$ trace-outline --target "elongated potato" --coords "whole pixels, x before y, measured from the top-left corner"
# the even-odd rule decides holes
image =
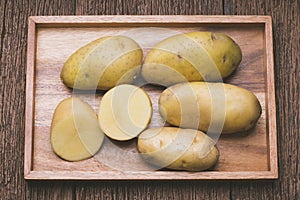
[[[191,81],[222,81],[222,79],[228,76],[234,71],[241,61],[242,55],[240,47],[228,36],[222,33],[202,32],[191,32],[189,33],[176,35],[166,39],[156,44],[146,57],[142,69],[142,75],[147,82],[167,86],[182,82]]]
[[[184,129],[172,127],[163,127],[159,128],[151,128],[146,130],[138,136],[138,149],[145,161],[153,165],[158,169],[165,168],[177,170],[198,171],[209,169],[217,163],[219,156],[219,152],[213,140],[205,134],[203,132],[191,129]]]
[[[100,104],[99,108],[98,121],[101,128],[107,136],[113,139],[121,141],[128,140],[134,138],[139,134],[147,127],[150,122],[152,114],[152,107],[151,102],[148,95],[142,89],[138,87],[133,85],[124,84],[115,87],[108,91],[103,97]]]
[[[107,90],[118,84],[125,83],[131,83],[139,70],[142,62],[142,51],[139,45],[133,39],[123,36],[106,36],[108,37],[103,37],[96,40],[79,49],[68,58],[63,67],[61,73],[61,79],[66,86],[77,89],[85,89],[89,90],[96,89]]]
[[[205,132],[220,133],[233,133],[246,131],[254,127],[262,112],[259,101],[253,93],[240,87],[228,84],[220,83],[190,82],[192,83],[181,83],[167,88],[161,95],[159,101],[159,111],[160,113],[166,121],[173,125],[188,128],[193,128],[201,130]]]
[[[77,161],[89,158],[93,156],[100,148],[102,144],[104,138],[104,134],[100,129],[97,121],[97,117],[93,109],[89,105],[78,98],[72,97],[74,98],[68,98],[60,102],[55,111],[52,119],[51,128],[51,132],[50,139],[52,148],[57,155],[66,160],[71,161]]]

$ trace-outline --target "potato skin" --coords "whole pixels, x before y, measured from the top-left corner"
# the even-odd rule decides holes
[[[89,90],[97,89],[102,90],[107,90],[118,84],[125,83],[131,83],[133,80],[135,75],[139,72],[142,62],[143,53],[141,48],[133,39],[123,36],[106,36],[108,37],[103,37],[91,42],[74,52],[65,62],[60,75],[61,79],[66,86],[76,89]]]
[[[189,83],[181,83],[170,87],[163,91],[159,99],[159,111],[163,118],[170,124],[186,128],[194,128],[206,132],[208,131],[210,126],[220,126],[219,132],[214,133],[234,133],[246,131],[254,127],[261,114],[262,110],[259,101],[253,93],[240,87],[228,84],[222,83],[191,82]],[[209,132],[214,132],[212,128]]]
[[[145,80],[151,83],[167,86],[182,82],[191,81],[222,81],[222,79],[230,75],[237,67],[241,61],[242,57],[242,53],[240,47],[228,36],[222,33],[202,32],[191,32],[189,33],[176,35],[166,39],[156,44],[146,57],[142,68],[141,73]]]
[[[219,158],[219,152],[213,140],[201,131],[189,129],[184,129],[172,127],[162,127],[158,128],[151,128],[144,131],[138,138],[138,143],[137,145],[138,149],[145,161],[159,168],[166,168],[175,170],[198,171],[202,171],[210,168],[216,164]],[[186,140],[185,144],[181,141]],[[186,138],[190,138],[187,141]]]

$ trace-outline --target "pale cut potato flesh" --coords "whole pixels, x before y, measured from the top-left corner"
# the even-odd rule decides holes
[[[57,107],[54,113],[51,126],[51,132],[50,139],[52,148],[57,155],[66,160],[71,161],[77,161],[89,158],[96,154],[100,148],[103,142],[104,135],[99,126],[97,121],[97,117],[93,109],[89,105],[78,98],[68,98],[62,101]]]
[[[152,107],[151,102],[147,94],[140,88],[136,86],[124,84],[115,87],[107,92],[103,97],[100,104],[99,109],[99,114],[98,120],[100,127],[107,136],[113,139],[122,141],[131,139],[135,137],[145,129],[148,125],[150,121],[152,114]]]

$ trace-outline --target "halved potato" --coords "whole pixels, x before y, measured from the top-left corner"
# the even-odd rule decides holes
[[[89,105],[78,98],[68,98],[59,103],[54,113],[51,126],[50,141],[53,149],[56,154],[62,158],[69,161],[77,161],[89,158],[93,156],[100,148],[104,139],[104,135],[99,126],[97,121],[97,117],[93,109]]]
[[[122,141],[131,139],[135,137],[145,129],[148,125],[150,121],[152,114],[152,107],[151,102],[147,94],[140,88],[136,86],[124,84],[115,87],[107,92],[103,97],[100,104],[99,109],[99,116],[98,120],[100,127],[107,136],[113,139]]]

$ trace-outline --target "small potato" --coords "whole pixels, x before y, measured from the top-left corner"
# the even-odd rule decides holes
[[[71,161],[77,161],[89,158],[93,156],[100,148],[104,139],[104,135],[99,126],[97,122],[97,117],[93,109],[89,105],[78,98],[72,97],[74,98],[68,98],[59,103],[59,104],[55,110],[52,120],[51,127],[50,139],[52,148],[57,155],[66,160]]]
[[[115,87],[108,91],[103,97],[100,103],[99,109],[98,120],[99,124],[101,128],[107,136],[113,139],[121,141],[128,140],[134,138],[139,134],[147,127],[150,122],[152,114],[152,105],[148,95],[142,89],[138,87],[133,85],[124,84]]]
[[[159,99],[159,112],[166,121],[173,125],[186,128],[198,129],[205,132],[216,133],[233,133],[246,131],[254,127],[262,112],[261,106],[255,95],[251,92],[240,87],[228,84],[220,83],[190,82],[192,83],[181,83],[170,87],[163,91]]]
[[[188,33],[176,35],[166,39],[156,44],[146,57],[142,69],[141,74],[147,82],[167,86],[182,82],[191,81],[221,81],[235,70],[241,61],[242,57],[242,53],[240,47],[228,36],[222,33],[202,32],[192,32]]]
[[[118,84],[125,83],[131,83],[140,69],[142,61],[142,50],[136,42],[130,38],[123,36],[106,36],[108,37],[103,37],[96,40],[79,49],[70,56],[64,64],[60,75],[63,82],[66,86],[76,89],[89,90],[98,89],[103,90],[107,90]]]
[[[205,170],[210,168],[216,164],[219,158],[219,152],[213,140],[205,134],[203,132],[191,129],[184,129],[172,127],[163,127],[159,128],[151,128],[146,130],[139,135],[137,147],[142,157],[147,162],[154,166],[158,169],[165,168],[177,170],[196,171],[200,171]]]

